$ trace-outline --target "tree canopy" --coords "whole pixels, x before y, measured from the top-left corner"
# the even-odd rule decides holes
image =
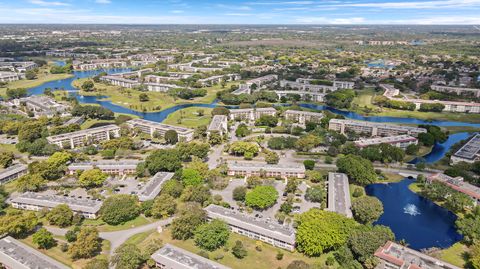
[[[245,197],[245,204],[253,208],[262,210],[270,207],[275,204],[278,197],[278,193],[276,189],[272,186],[256,186],[255,188],[247,193]]]

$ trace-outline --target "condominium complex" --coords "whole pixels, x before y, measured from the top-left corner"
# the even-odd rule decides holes
[[[329,129],[334,130],[343,134],[347,132],[354,132],[358,134],[375,137],[380,136],[384,137],[393,136],[404,135],[404,134],[416,137],[421,133],[425,133],[428,131],[423,128],[412,127],[408,126],[404,126],[373,122],[352,120],[342,119],[331,119],[329,122]]]
[[[292,164],[286,165],[258,163],[252,162],[242,162],[232,161],[228,163],[228,175],[231,176],[247,177],[254,176],[279,177],[286,178],[290,177],[301,178],[305,178],[305,166],[298,164]]]
[[[184,89],[184,87],[181,87],[174,84],[158,83],[144,83],[145,86],[148,91],[157,92],[166,92],[172,89]]]
[[[348,178],[346,174],[329,172],[328,177],[328,189],[327,210],[333,212],[352,218],[351,203]]]
[[[474,136],[458,150],[451,156],[451,162],[454,164],[461,162],[473,163],[480,160],[480,134],[477,134]]]
[[[306,111],[290,110],[288,110],[284,112],[285,119],[293,121],[301,124],[305,124],[307,122],[311,122],[320,123],[320,122],[323,117],[323,113],[319,113]]]
[[[18,80],[21,78],[18,73],[12,72],[6,72],[0,71],[0,82],[10,82]]]
[[[70,175],[74,175],[78,171],[84,171],[93,169],[98,168],[104,173],[114,175],[118,175],[135,174],[137,165],[141,162],[138,160],[102,160],[98,161],[81,163],[73,163],[68,166],[68,171]]]
[[[300,99],[305,101],[322,102],[324,101],[324,97],[326,96],[326,93],[312,92],[308,91],[290,90],[276,90],[274,91],[280,99],[281,98],[283,97],[287,98],[295,96],[300,96]]]
[[[101,80],[109,83],[115,86],[118,86],[126,88],[133,88],[140,87],[141,85],[141,83],[139,81],[122,77],[123,76],[115,75],[106,75],[108,76],[103,76],[100,78]]]
[[[68,269],[69,267],[61,263],[33,248],[9,236],[7,236],[0,239],[0,267],[8,269]]]
[[[249,120],[254,121],[264,115],[275,116],[277,112],[278,111],[274,108],[249,108],[245,109],[230,109],[230,120]]]
[[[15,179],[16,179],[28,173],[28,166],[24,164],[15,164],[5,169],[0,171],[0,184],[3,184]]]
[[[73,61],[73,68],[77,70],[93,70],[100,69],[119,68],[124,68],[128,66],[128,65],[127,61],[116,59],[94,59],[96,60],[84,61]]]
[[[350,89],[354,87],[354,82],[342,81],[334,81],[329,85],[315,84],[315,79],[298,78],[296,81],[280,80],[280,86],[283,87],[290,88],[302,91],[308,92],[312,92],[327,93],[339,90],[340,89]]]
[[[273,74],[270,75],[268,75],[252,79],[249,80],[245,83],[250,89],[253,84],[254,84],[259,88],[264,85],[268,83],[274,82],[274,81],[278,80],[278,76]]]
[[[208,77],[203,79],[199,79],[197,82],[201,84],[203,86],[209,86],[220,83],[225,80],[225,82],[229,81],[233,81],[241,79],[241,76],[238,74],[227,74],[225,75],[219,75]]]
[[[62,104],[56,101],[52,98],[45,96],[37,96],[33,95],[31,96],[18,99],[14,99],[13,102],[17,107],[23,104],[33,113],[35,117],[45,116],[50,117],[57,115],[66,116],[71,115],[67,113],[71,106]]]
[[[174,173],[162,172],[158,172],[150,179],[148,181],[140,190],[137,194],[138,197],[140,201],[142,201],[153,200],[160,192],[164,183],[169,180],[173,177]]]
[[[291,251],[293,251],[295,247],[295,231],[291,228],[287,226],[281,225],[274,221],[269,221],[262,219],[253,217],[237,211],[216,205],[211,204],[205,208],[207,215],[210,220],[217,219],[224,221],[228,224],[232,232],[233,232],[246,236],[255,240],[259,240],[277,247]]]
[[[98,200],[84,198],[74,197],[59,195],[55,195],[43,194],[31,192],[26,192],[10,200],[10,202],[13,208],[36,211],[40,211],[44,208],[50,210],[59,205],[64,204],[70,207],[71,210],[76,213],[82,215],[86,218],[92,219],[96,219],[99,211],[102,205],[102,201]]]
[[[418,143],[418,139],[412,136],[408,135],[400,135],[396,136],[382,137],[372,138],[360,139],[354,142],[356,146],[361,148],[373,145],[385,144],[389,144],[396,147],[403,149],[405,149],[410,145],[412,144],[417,145]]]
[[[212,132],[217,132],[221,135],[223,136],[227,131],[228,129],[228,117],[224,115],[216,115],[214,116],[213,116],[212,120],[209,125],[207,129],[207,133],[209,134]]]
[[[34,69],[38,67],[38,66],[35,62],[29,61],[21,62],[17,62],[11,61],[13,62],[0,62],[0,69],[3,70],[9,70],[13,72],[21,73],[25,73],[26,71]]]
[[[160,249],[151,255],[151,257],[155,262],[157,268],[164,269],[231,269],[227,267],[213,261],[190,252],[183,249],[167,243]]]
[[[62,148],[66,147],[74,148],[86,145],[86,144],[104,141],[114,138],[120,137],[120,127],[112,124],[108,125],[79,131],[63,134],[57,135],[47,137],[47,141],[51,144],[55,144]]]
[[[463,177],[456,177],[454,178],[449,176],[442,173],[437,173],[427,178],[427,182],[437,181],[442,183],[455,190],[465,194],[472,198],[476,205],[480,205],[480,188],[476,186],[464,181]]]
[[[380,261],[376,268],[379,269],[419,269],[423,268],[427,269],[460,269],[460,267],[455,266],[420,252],[393,242],[389,241],[383,246],[379,247],[374,254]]]
[[[468,88],[456,87],[452,87],[440,85],[431,85],[431,90],[447,93],[453,93],[459,95],[469,95],[475,97],[480,97],[480,89],[476,88]]]
[[[194,136],[194,130],[192,129],[182,127],[178,126],[169,125],[156,122],[143,119],[135,119],[125,122],[132,128],[137,128],[141,130],[141,131],[150,135],[153,137],[154,134],[157,133],[163,137],[168,130],[172,130],[177,132],[179,140],[187,142],[193,140]]]

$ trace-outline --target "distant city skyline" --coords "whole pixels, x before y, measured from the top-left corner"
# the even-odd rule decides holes
[[[0,0],[0,23],[58,23],[69,24],[73,23],[124,24],[426,24],[430,25],[441,24],[480,24],[480,0],[431,0],[427,1],[415,0],[400,1],[396,0],[353,0],[349,1],[341,0],[305,1],[285,0],[233,0],[229,1],[211,0],[202,1],[184,0],[68,0]]]

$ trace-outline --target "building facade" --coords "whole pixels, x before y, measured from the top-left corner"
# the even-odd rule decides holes
[[[216,115],[214,116],[213,116],[212,120],[209,125],[207,129],[208,136],[212,132],[217,132],[221,135],[223,136],[228,130],[228,117],[225,115]]]
[[[276,177],[289,178],[287,177],[301,178],[305,178],[305,167],[302,165],[298,165],[294,164],[290,165],[278,165],[260,163],[248,162],[241,162],[233,161],[228,163],[228,176],[246,177],[257,176]]]
[[[231,269],[213,261],[167,243],[160,249],[150,256],[156,262],[156,268],[165,269]]]
[[[376,138],[372,138],[360,139],[354,142],[354,143],[357,147],[362,148],[373,145],[385,144],[389,144],[396,147],[403,149],[406,149],[408,146],[413,144],[416,145],[418,144],[418,139],[412,136],[408,135],[401,135],[397,136],[381,137]]]
[[[62,148],[68,146],[73,149],[79,147],[89,144],[109,140],[115,138],[120,137],[120,127],[113,125],[108,125],[79,131],[63,134],[51,136],[47,137],[47,141],[51,144],[55,144]]]
[[[287,110],[284,114],[285,119],[292,121],[297,123],[304,124],[307,122],[311,122],[320,123],[320,122],[323,117],[323,113],[319,113],[306,111],[291,110]]]
[[[141,162],[138,160],[100,160],[100,161],[80,163],[73,163],[68,166],[68,174],[73,175],[78,171],[84,171],[93,169],[98,168],[104,173],[112,175],[118,175],[135,174],[137,165]]]
[[[0,171],[0,184],[3,184],[16,179],[28,173],[28,166],[24,164],[15,164],[5,169]]]
[[[168,130],[173,130],[177,132],[179,140],[180,141],[188,142],[194,139],[194,130],[192,129],[182,127],[178,126],[169,125],[151,121],[143,119],[135,119],[125,122],[132,128],[138,128],[144,133],[151,135],[153,137],[156,132],[163,137]]]
[[[421,133],[426,133],[427,129],[414,127],[380,123],[373,122],[352,120],[342,119],[331,119],[329,122],[329,129],[345,134],[347,132],[354,132],[365,136],[376,137],[383,137],[403,135],[408,135],[416,137]]]
[[[229,114],[230,120],[247,120],[254,121],[264,115],[275,116],[277,112],[278,111],[274,108],[249,108],[245,109],[230,109],[230,116]]]

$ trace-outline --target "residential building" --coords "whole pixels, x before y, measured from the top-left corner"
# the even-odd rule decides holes
[[[418,139],[412,136],[408,135],[399,135],[397,136],[382,137],[372,138],[360,139],[354,142],[356,146],[361,148],[373,145],[385,144],[389,144],[402,149],[406,149],[408,146],[412,144],[417,145],[418,143]]]
[[[219,75],[208,77],[209,78],[199,79],[197,82],[201,84],[203,86],[211,86],[220,83],[225,79],[226,83],[228,81],[233,81],[238,80],[242,77],[238,74],[227,74],[225,75]]]
[[[275,164],[270,164],[250,162],[242,162],[232,161],[228,163],[228,175],[231,176],[247,177],[254,176],[279,177],[286,178],[290,177],[301,178],[305,178],[305,166],[298,164],[283,165]]]
[[[216,205],[211,204],[205,208],[207,215],[210,220],[217,219],[224,221],[228,224],[232,232],[257,240],[264,242],[277,247],[291,251],[293,251],[295,247],[295,230],[288,226],[282,225],[275,221],[269,221],[251,216],[237,211]]]
[[[428,177],[427,180],[428,182],[437,181],[442,183],[455,190],[467,195],[473,199],[475,205],[480,205],[480,187],[476,186],[464,181],[463,177],[453,177],[446,175],[442,173],[438,173]]]
[[[259,88],[264,85],[270,83],[274,82],[274,81],[278,80],[278,76],[273,74],[269,75],[268,75],[260,77],[253,79],[248,80],[245,84],[250,88],[254,84]]]
[[[13,72],[25,73],[26,71],[31,70],[39,66],[33,62],[31,61],[27,61],[25,62],[0,62],[0,69],[5,70],[3,69],[8,69]]]
[[[209,134],[212,132],[217,132],[221,135],[223,136],[227,131],[228,129],[228,117],[225,115],[216,115],[214,116],[213,116],[212,120],[209,125],[207,129],[207,133]]]
[[[431,89],[435,91],[447,93],[453,93],[457,95],[469,95],[475,97],[480,97],[480,89],[476,88],[468,88],[456,87],[452,87],[441,85],[431,85]]]
[[[194,130],[192,129],[182,127],[178,126],[169,125],[151,121],[143,119],[135,119],[125,122],[132,128],[138,128],[143,132],[149,134],[153,137],[154,133],[157,133],[163,137],[168,130],[173,130],[177,132],[180,141],[184,141],[187,142],[193,140],[194,136]]]
[[[10,236],[6,236],[0,239],[0,267],[8,269],[68,269],[69,267],[61,263],[33,248],[17,240]]]
[[[455,266],[420,252],[393,242],[389,241],[382,246],[380,246],[374,254],[380,261],[376,268],[379,269],[423,269],[421,268],[430,269],[460,269],[460,267]]]
[[[90,170],[96,168],[100,169],[104,173],[114,175],[121,175],[132,174],[136,173],[136,168],[140,161],[138,160],[133,160],[103,160],[91,162],[77,163],[73,163],[68,166],[68,171],[70,175],[74,175],[77,171],[81,171]]]
[[[73,212],[81,215],[87,218],[92,219],[96,219],[103,202],[99,200],[84,198],[59,195],[55,195],[45,194],[30,192],[26,192],[10,200],[10,202],[13,208],[26,210],[37,211],[41,211],[42,209],[46,209],[50,210],[57,206],[62,204],[66,204]]]
[[[295,81],[281,80],[280,82],[280,86],[294,89],[306,92],[312,92],[327,93],[336,91],[340,89],[352,89],[355,83],[347,81],[335,81],[331,82],[331,85],[313,84],[316,80],[312,79],[299,78]]]
[[[52,98],[45,96],[39,96],[33,95],[27,97],[16,99],[12,101],[14,105],[19,106],[23,104],[28,108],[28,110],[32,112],[36,118],[43,116],[52,117],[56,115],[65,116],[69,116],[68,110],[70,110],[70,105],[65,105],[56,101]]]
[[[70,125],[75,124],[81,125],[85,120],[85,117],[83,116],[76,116],[78,117],[73,117],[64,123],[63,125],[66,126]]]
[[[174,84],[158,83],[144,83],[145,86],[148,91],[159,92],[166,92],[172,89],[184,89],[184,87],[181,87]]]
[[[249,120],[254,121],[264,115],[275,116],[277,112],[278,111],[274,108],[249,108],[245,109],[230,109],[230,120]]]
[[[76,70],[92,70],[100,69],[121,68],[125,68],[129,65],[126,61],[117,59],[94,59],[96,60],[82,61],[73,61],[73,68]]]
[[[20,79],[20,77],[17,73],[13,72],[6,72],[0,71],[0,82],[10,82],[15,81]]]
[[[13,165],[0,171],[0,184],[3,184],[18,178],[28,173],[28,166],[24,164],[15,164]]]
[[[305,101],[320,102],[324,102],[324,98],[326,95],[326,93],[312,92],[306,91],[288,90],[282,91],[284,90],[275,90],[274,92],[276,93],[279,98],[285,97],[287,98],[296,96],[300,96],[300,99]]]
[[[109,140],[115,138],[120,137],[120,127],[112,124],[109,125],[82,130],[69,133],[51,136],[47,137],[47,141],[52,144],[56,144],[61,148],[67,147],[72,148],[80,147],[90,143],[94,143]]]
[[[302,124],[304,124],[307,122],[311,122],[320,123],[320,122],[323,117],[323,113],[312,112],[308,111],[288,110],[284,112],[285,119]]]
[[[174,173],[162,172],[158,172],[143,186],[137,194],[138,197],[140,201],[142,201],[153,200],[160,192],[164,183],[169,180],[173,177]]]
[[[346,174],[329,172],[328,177],[328,193],[327,206],[326,210],[340,214],[350,218],[352,217],[351,204],[348,176]]]
[[[476,135],[469,139],[470,140],[466,143],[458,150],[451,156],[451,162],[454,164],[461,162],[473,163],[479,160],[480,160],[480,134],[476,134]]]
[[[425,133],[428,131],[426,129],[422,128],[381,123],[364,121],[353,120],[343,119],[331,119],[329,122],[329,129],[334,130],[343,134],[347,132],[354,132],[362,135],[374,137],[381,136],[381,137],[394,136],[406,134],[416,137],[421,133]]]
[[[122,77],[123,76],[113,75],[106,75],[108,76],[103,76],[99,79],[101,80],[109,83],[115,86],[118,86],[126,88],[136,88],[141,86],[141,84],[138,80],[134,80]]]
[[[213,261],[167,243],[160,249],[150,256],[155,262],[157,268],[164,269],[231,269],[227,267]]]

